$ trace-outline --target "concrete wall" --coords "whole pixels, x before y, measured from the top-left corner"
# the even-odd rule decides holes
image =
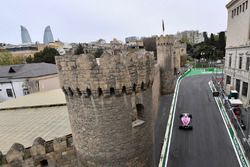
[[[237,88],[236,87],[236,79],[240,80],[240,89],[239,96],[245,105],[247,105],[249,104],[250,94],[250,75],[249,70],[246,69],[247,62],[247,58],[249,58],[250,56],[250,45],[249,47],[245,47],[229,48],[226,49],[225,62],[224,72],[225,74],[224,79],[225,77],[225,87],[229,87],[226,84],[226,80],[227,76],[230,76],[231,78],[231,84],[233,89]],[[249,83],[248,84],[248,91],[247,96],[243,96],[242,93],[242,88],[243,82]],[[240,70],[239,65],[240,57],[242,57],[242,67]],[[231,56],[231,66],[229,66],[229,60]],[[227,93],[229,93],[229,90],[227,90]]]
[[[3,101],[15,98],[15,97],[24,96],[24,88],[28,88],[29,89],[29,93],[32,93],[40,91],[46,91],[54,89],[59,89],[60,87],[59,79],[57,74],[55,75],[47,76],[34,78],[26,79],[14,79],[10,81],[0,83],[0,90],[1,88],[0,95],[0,102]],[[11,89],[13,93],[13,97],[9,97],[7,96],[6,89]]]
[[[28,88],[29,88],[30,93],[32,93],[40,91],[47,91],[55,89],[59,89],[60,88],[60,84],[58,74],[54,75],[45,76],[41,77],[31,78],[26,82]]]
[[[58,75],[53,75],[55,76],[43,77],[42,77],[38,79],[39,81],[39,85],[40,91],[46,91],[55,89],[59,89],[60,88],[60,84]]]
[[[245,45],[250,41],[250,1],[248,1],[248,7],[243,13],[242,9],[237,16],[237,8],[245,2],[248,0],[237,0],[233,2],[235,3],[231,3],[227,5],[228,11],[228,16],[227,33],[227,37],[226,48]],[[232,12],[235,8],[236,10],[236,15],[232,17]]]
[[[250,57],[250,3],[248,0],[248,6],[246,10],[246,5],[247,0],[235,0],[231,1],[227,4],[228,14],[227,37],[226,45],[225,64],[224,70],[225,76],[224,75],[225,81],[225,88],[228,88],[226,93],[229,93],[229,88],[236,89],[236,80],[240,80],[240,85],[239,96],[243,102],[245,106],[249,104],[250,94],[250,87],[249,89],[250,79],[249,70],[247,70],[246,65],[247,65],[246,61],[248,57]],[[248,89],[247,96],[242,95],[242,90],[243,82],[248,83]],[[227,76],[231,76],[231,81],[230,85],[226,85],[226,80]],[[242,58],[242,68],[239,67],[240,62],[240,58]],[[243,2],[245,5],[244,12],[243,9]],[[231,65],[229,65],[230,59],[231,61]],[[238,14],[236,13],[238,9]]]
[[[23,93],[23,86],[22,88],[24,81],[25,80],[12,80],[14,81],[0,83],[0,102],[11,99],[15,98],[15,96],[17,97],[25,95]],[[12,91],[13,97],[8,97],[7,94],[6,89],[11,89]]]

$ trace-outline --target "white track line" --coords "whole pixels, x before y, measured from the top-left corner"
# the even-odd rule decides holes
[[[232,144],[237,158],[240,165],[240,167],[246,167],[244,166],[248,167],[250,165],[247,165],[249,164],[243,165],[240,158],[238,154],[238,152],[234,143],[231,134],[230,136],[230,132],[229,130],[225,119],[222,113],[223,112],[220,107],[218,101],[217,97],[214,97],[215,100],[218,108],[220,110],[220,114],[223,120],[225,126],[227,130],[227,132],[229,136],[230,140]],[[209,81],[209,83],[208,83],[211,90],[212,91],[213,91],[212,87],[212,83],[211,82],[213,81]],[[234,128],[231,123],[231,122],[228,118],[231,127],[232,127],[234,134],[236,135]],[[243,154],[245,159],[247,163],[249,162],[248,161],[244,154],[244,152]],[[240,144],[238,138],[236,136],[236,139],[240,146]],[[241,147],[241,153],[242,151],[243,153],[242,149]],[[229,117],[227,115],[225,116]],[[215,89],[214,85],[213,86]],[[224,113],[226,114],[228,113]]]

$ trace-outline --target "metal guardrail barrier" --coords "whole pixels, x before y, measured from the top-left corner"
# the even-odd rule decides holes
[[[213,68],[194,68],[192,69],[188,69],[183,75],[179,76],[176,82],[176,85],[170,111],[167,125],[164,138],[164,141],[161,153],[160,161],[159,163],[159,167],[165,167],[167,166],[168,156],[168,152],[170,147],[171,139],[172,128],[174,119],[176,103],[178,95],[179,87],[179,85],[182,79],[183,79],[186,77],[198,74],[211,74],[216,70]],[[218,93],[215,94],[218,95]]]
[[[167,125],[164,138],[164,143],[162,148],[160,160],[159,165],[159,167],[165,167],[167,166],[168,156],[170,145],[172,133],[173,123],[175,114],[175,110],[178,94],[180,81],[192,70],[190,69],[188,69],[183,75],[179,76],[176,82],[175,90],[174,93],[172,102],[170,111]]]
[[[228,99],[227,98],[226,94],[225,96],[225,91],[223,89],[222,85],[219,84],[214,76],[213,75],[212,80],[214,85],[218,91],[219,92],[219,96],[218,96],[223,102],[223,104],[228,116],[231,118],[231,122],[233,125],[236,132],[236,134],[241,143],[241,144],[243,147],[245,152],[244,153],[247,158],[250,159],[250,141],[246,135],[243,129],[242,128],[242,123],[238,121],[240,120],[238,118],[233,111],[233,109],[230,104]]]

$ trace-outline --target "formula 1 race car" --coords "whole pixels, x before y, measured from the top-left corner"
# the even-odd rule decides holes
[[[192,130],[193,128],[191,124],[192,120],[192,115],[189,113],[183,113],[181,114],[180,115],[180,120],[181,126],[180,124],[179,129],[188,129]]]

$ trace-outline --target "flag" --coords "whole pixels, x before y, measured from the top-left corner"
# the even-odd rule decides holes
[[[164,20],[162,20],[162,25],[163,33],[165,31]]]

